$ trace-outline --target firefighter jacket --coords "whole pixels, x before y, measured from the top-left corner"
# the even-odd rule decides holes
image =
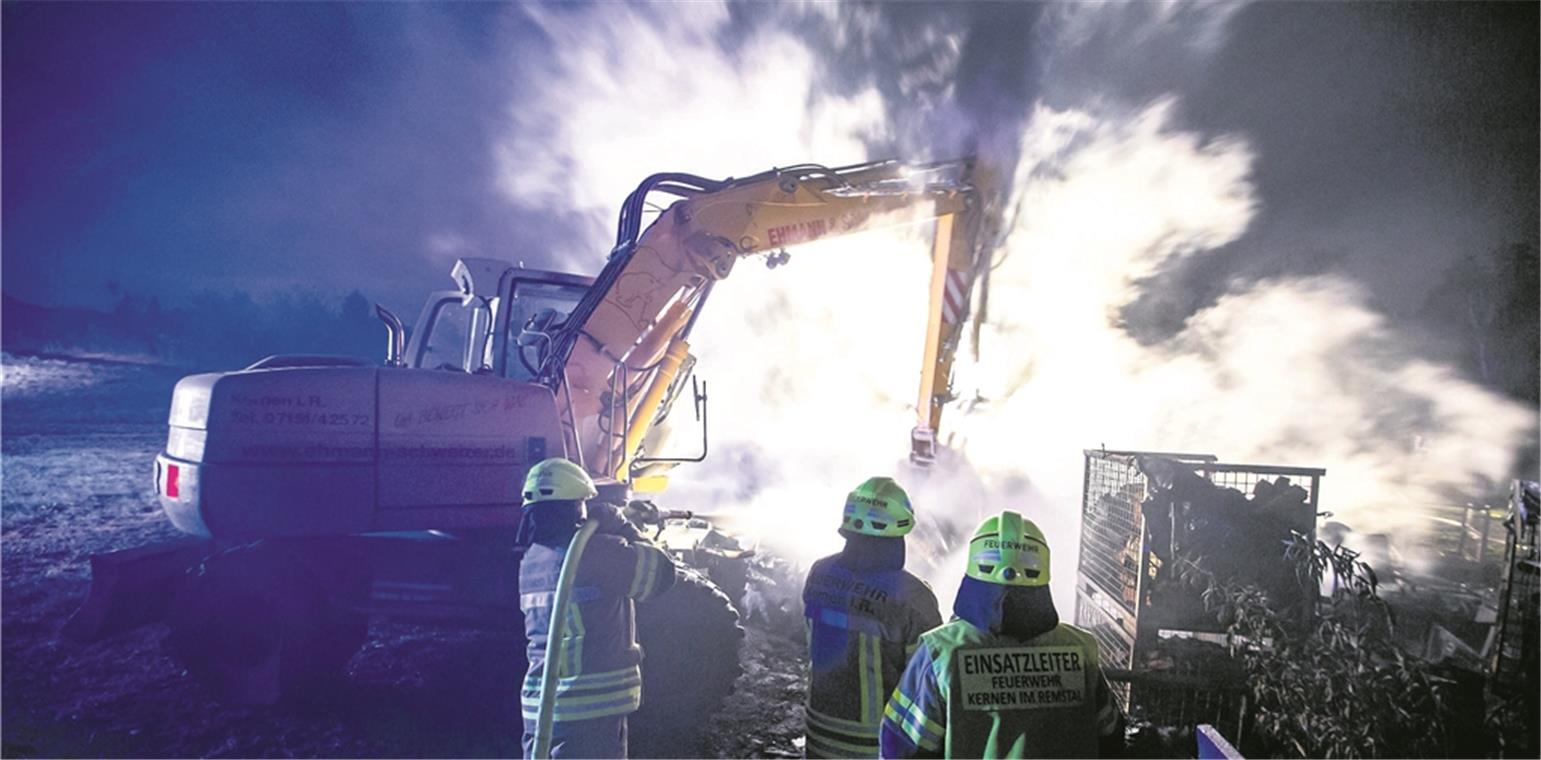
[[[803,595],[807,623],[810,669],[806,714],[806,752],[808,757],[877,757],[882,710],[922,632],[942,623],[935,594],[924,582],[903,570],[903,539],[852,536],[844,552],[817,561],[810,571]]]
[[[645,541],[631,541],[619,535],[598,533],[590,539],[580,559],[566,615],[562,661],[553,663],[558,681],[553,719],[558,723],[627,714],[639,708],[641,696],[641,649],[636,638],[634,601],[644,601],[671,588],[676,580],[674,563],[664,551]],[[527,730],[532,732],[539,708],[544,663],[556,587],[572,530],[535,541],[526,551],[520,565],[520,608],[524,614],[529,666],[522,689],[522,711]]]
[[[953,622],[924,634],[885,710],[880,740],[883,758],[939,757],[952,758],[1041,758],[1098,757],[1100,747],[1121,742],[1122,717],[1100,668],[1097,642],[1087,631],[1058,622],[1051,609],[1048,624],[1026,638],[1000,626],[1002,587],[965,578]],[[992,607],[989,595],[997,595]]]

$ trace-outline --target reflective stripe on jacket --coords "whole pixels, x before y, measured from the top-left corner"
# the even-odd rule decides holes
[[[1096,640],[1084,630],[1062,623],[1047,632],[1025,641],[984,631],[959,618],[924,635],[885,711],[881,735],[882,757],[1013,758],[1097,757],[1099,738],[1116,734],[1122,719],[1099,664]]]
[[[812,757],[876,757],[882,710],[922,632],[942,623],[936,598],[927,584],[901,569],[855,571],[840,564],[838,555],[818,560],[810,571],[803,595],[807,627],[810,675],[806,712],[807,756]]]
[[[593,535],[581,558],[567,612],[562,661],[553,663],[558,680],[553,720],[572,721],[627,714],[639,708],[641,699],[641,649],[636,640],[634,600],[646,600],[672,587],[675,581],[674,563],[662,550],[645,543],[632,544],[616,535]],[[525,618],[529,665],[521,695],[522,713],[528,727],[537,719],[546,650],[556,586],[566,548],[538,544],[530,546],[520,564],[520,606]]]

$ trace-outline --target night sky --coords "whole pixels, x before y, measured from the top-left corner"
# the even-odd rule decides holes
[[[510,96],[493,76],[499,7],[487,5],[123,3],[13,4],[4,5],[4,291],[37,302],[103,306],[111,282],[127,291],[168,299],[199,289],[247,289],[259,293],[301,286],[327,291],[359,288],[388,297],[427,289],[419,278],[436,274],[447,283],[448,264],[427,251],[432,236],[452,233],[497,251],[518,238],[509,207],[491,191],[486,147]]]
[[[498,191],[494,150],[512,126],[534,72],[523,64],[549,54],[552,43],[521,7],[495,4],[233,3],[8,3],[3,6],[3,289],[33,303],[109,308],[119,293],[154,295],[169,303],[198,290],[247,290],[258,296],[301,288],[329,295],[354,289],[406,309],[427,289],[444,286],[452,259],[466,252],[576,269],[598,267],[603,249],[586,262],[553,262],[549,242],[572,234],[577,223],[567,209],[529,207]],[[1092,87],[1136,105],[1169,92],[1180,97],[1179,121],[1206,134],[1240,133],[1253,143],[1264,213],[1234,249],[1163,274],[1162,287],[1131,308],[1136,322],[1159,334],[1220,293],[1230,278],[1330,269],[1359,278],[1389,312],[1410,312],[1462,257],[1537,239],[1537,12],[1535,4],[1263,3],[1219,16],[1183,5],[1161,19],[1149,4],[1110,9],[1073,48],[1033,48],[1036,12],[1008,6],[883,6],[872,53],[821,41],[829,82],[891,83],[905,64],[903,38],[917,20],[950,19],[968,31],[960,77],[984,62],[959,99],[1007,114],[1025,114],[1032,101],[1067,102]],[[735,28],[776,22],[777,13],[740,7],[720,43],[731,51]],[[816,157],[747,157],[743,171]],[[683,6],[653,6],[659,14],[690,12]],[[902,101],[888,103],[892,116],[902,118]]]

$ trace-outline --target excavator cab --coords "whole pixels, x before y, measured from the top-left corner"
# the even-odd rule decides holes
[[[593,283],[592,277],[516,267],[494,259],[461,258],[452,272],[459,289],[433,292],[426,301],[405,350],[405,367],[492,375],[520,380],[533,380],[535,373],[533,362],[551,330],[561,325]]]

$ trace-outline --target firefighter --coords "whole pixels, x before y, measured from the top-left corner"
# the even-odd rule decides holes
[[[1060,622],[1050,594],[1050,549],[1037,525],[1015,512],[1007,511],[983,521],[969,544],[966,572],[956,599],[952,622],[924,634],[885,710],[881,733],[882,758],[1020,758],[1117,756],[1123,749],[1123,719],[1099,665],[1097,641],[1086,631]]]
[[[877,757],[882,710],[922,632],[942,624],[936,596],[925,582],[905,571],[905,536],[913,529],[914,511],[904,490],[889,477],[871,477],[848,495],[839,532],[847,539],[843,551],[815,562],[809,573],[803,595],[808,634],[810,676],[806,709],[806,756],[811,757]]]
[[[596,520],[599,525],[580,557],[565,620],[564,649],[552,672],[559,678],[552,721],[551,758],[624,758],[627,754],[627,716],[639,708],[641,697],[641,651],[635,632],[634,601],[645,601],[673,587],[677,570],[668,554],[644,540],[613,505],[586,502],[598,495],[594,483],[582,467],[562,458],[541,461],[528,472],[523,491],[524,512],[520,532],[528,546],[519,567],[520,606],[525,618],[529,665],[522,691],[524,757],[532,757],[539,714],[543,667],[559,574],[571,539],[585,520]]]

